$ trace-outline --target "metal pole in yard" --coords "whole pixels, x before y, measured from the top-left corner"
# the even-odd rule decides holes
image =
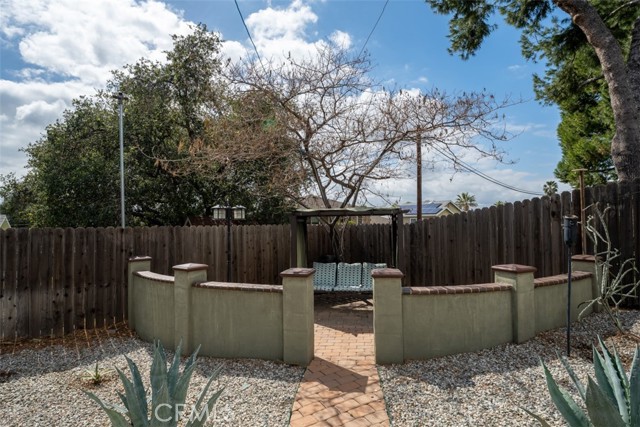
[[[122,92],[118,92],[118,94],[112,97],[118,100],[119,129],[119,137],[120,159],[120,181],[121,215],[121,223],[123,229],[126,225],[125,216],[125,200],[124,177],[124,165],[123,132],[123,101],[127,99]]]

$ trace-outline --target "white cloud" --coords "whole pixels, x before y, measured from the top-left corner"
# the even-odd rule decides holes
[[[270,7],[251,14],[246,18],[246,23],[256,41],[264,41],[280,39],[291,40],[304,39],[306,27],[310,24],[317,22],[318,16],[311,10],[310,6],[306,5],[301,0],[294,0],[287,8],[274,8]]]
[[[62,116],[65,109],[70,107],[72,98],[95,93],[96,89],[103,88],[112,71],[145,57],[154,60],[164,60],[164,52],[172,47],[171,34],[185,34],[189,32],[189,23],[165,4],[154,0],[143,1],[131,0],[95,0],[89,1],[63,0],[31,0],[27,2],[15,0],[3,0],[1,4],[0,33],[5,47],[16,50],[25,66],[21,69],[7,70],[7,79],[0,80],[0,107],[2,139],[0,143],[0,174],[15,172],[22,176],[27,157],[18,150],[37,140],[44,132],[46,126]],[[231,44],[226,48],[230,52],[238,51],[237,46]]]
[[[467,192],[475,196],[480,208],[490,206],[499,201],[509,202],[531,198],[536,196],[511,190],[493,183],[470,172],[455,172],[450,164],[442,163],[439,159],[427,156],[423,163],[423,201],[434,200],[455,200],[456,196],[463,192]],[[469,157],[463,160],[475,169],[496,180],[516,188],[542,194],[542,185],[551,178],[536,175],[528,172],[519,171],[488,158],[473,160]],[[416,203],[416,189],[415,164],[407,166],[407,174],[406,178],[376,184],[375,188],[379,193],[386,194],[389,201],[402,203]],[[369,200],[371,204],[384,205],[385,201],[379,198]]]
[[[39,139],[47,125],[60,118],[73,99],[83,95],[93,95],[97,89],[103,89],[113,70],[120,69],[126,64],[133,64],[141,58],[160,61],[166,59],[163,52],[172,48],[171,34],[187,34],[191,23],[185,20],[182,13],[157,0],[96,0],[88,1],[66,0],[0,0],[0,37],[3,47],[18,53],[22,62],[11,69],[5,65],[0,83],[0,133],[0,174],[15,172],[19,175],[25,174],[26,156],[18,150]],[[325,40],[309,37],[316,32],[314,25],[319,19],[308,2],[293,0],[287,7],[275,7],[270,5],[248,16],[246,22],[263,59],[276,58],[291,55],[301,57],[314,53],[318,45],[333,43],[347,48],[352,45],[351,35],[337,29]],[[234,61],[254,52],[248,40],[225,40],[221,50],[222,55]]]
[[[349,49],[352,45],[352,41],[351,37],[348,33],[341,31],[337,30],[331,34],[329,38],[333,44],[341,48],[345,49]]]

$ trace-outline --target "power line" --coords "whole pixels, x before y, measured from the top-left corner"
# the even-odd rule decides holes
[[[470,172],[488,181],[505,188],[518,192],[531,195],[538,196],[543,196],[544,194],[527,190],[520,189],[516,187],[509,185],[489,176],[467,164],[458,159],[447,154],[442,150],[434,146],[431,146],[433,149],[444,157],[453,162],[460,165],[465,169]]]
[[[362,55],[369,40],[372,35],[377,27],[382,17],[389,2],[389,0],[386,0],[384,5],[377,19],[364,44],[358,56]]]
[[[237,0],[234,0],[234,2],[242,22],[247,34],[256,54],[259,61],[264,71],[264,66],[261,59],[260,55],[254,42],[251,34],[246,24],[245,20],[241,11]]]

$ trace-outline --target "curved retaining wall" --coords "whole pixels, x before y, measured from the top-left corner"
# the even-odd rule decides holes
[[[532,338],[541,331],[566,326],[567,294],[568,275],[564,275],[533,279],[534,267],[511,264],[494,266],[494,283],[461,286],[409,287],[401,288],[402,272],[392,269],[374,270],[374,327],[376,359],[377,363],[400,363],[413,359],[425,359],[464,352],[472,352],[510,342],[520,343]],[[571,315],[576,321],[582,308],[581,303],[598,297],[598,288],[595,279],[595,257],[577,256],[573,258]],[[585,314],[590,313],[596,306],[586,310]]]
[[[281,274],[283,281],[283,286],[213,282],[206,282],[207,266],[202,264],[186,264],[174,266],[174,276],[165,276],[150,272],[151,257],[140,257],[129,260],[128,313],[129,325],[143,339],[148,341],[159,340],[165,347],[174,348],[182,341],[183,354],[188,355],[200,346],[200,355],[227,358],[255,358],[280,361],[306,366],[313,357],[313,269],[300,268],[287,270]]]

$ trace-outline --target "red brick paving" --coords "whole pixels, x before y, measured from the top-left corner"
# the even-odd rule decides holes
[[[385,406],[374,357],[373,320],[372,306],[363,301],[343,296],[329,295],[316,297],[315,316],[315,358],[308,367],[299,388],[293,408],[290,423],[291,427],[352,426],[390,426]]]

